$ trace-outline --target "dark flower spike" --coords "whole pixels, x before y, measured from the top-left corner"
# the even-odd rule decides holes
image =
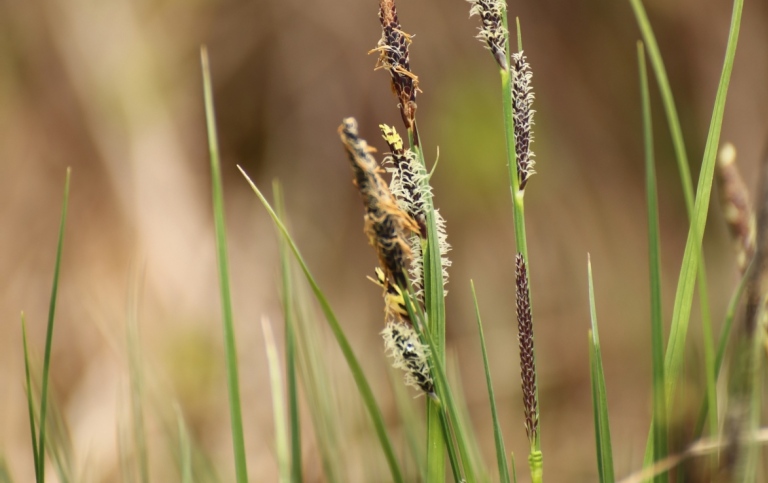
[[[516,298],[520,362],[526,433],[530,443],[533,447],[538,427],[538,415],[533,331],[527,271],[525,261],[521,253],[516,255]]]
[[[737,248],[737,263],[741,274],[745,272],[754,255],[756,239],[755,226],[755,218],[749,198],[749,192],[739,171],[736,162],[736,150],[732,144],[726,143],[721,149],[718,156],[716,174],[719,190],[721,206],[732,238]]]
[[[533,116],[535,112],[532,108],[534,97],[531,84],[532,73],[524,55],[522,51],[512,54],[512,67],[510,73],[512,77],[512,96],[514,119],[514,127],[515,147],[517,162],[517,171],[520,191],[524,190],[529,177],[535,173],[534,169],[535,161],[533,160],[534,154],[531,150],[531,144],[533,140],[532,127],[534,123]]]
[[[384,139],[392,153],[385,158],[385,164],[392,165],[386,169],[392,174],[390,190],[397,201],[399,207],[415,220],[419,227],[419,236],[411,236],[410,241],[410,246],[412,257],[410,273],[417,299],[422,300],[423,290],[423,264],[422,241],[426,241],[426,212],[427,201],[433,196],[429,182],[429,175],[423,165],[419,163],[414,152],[410,150],[404,150],[402,139],[392,126],[380,125]],[[443,287],[448,283],[448,268],[452,263],[447,255],[451,248],[447,240],[445,222],[439,211],[435,210],[435,220],[442,263]]]
[[[487,48],[490,50],[501,69],[507,71],[507,61],[505,48],[508,36],[508,31],[503,25],[503,18],[506,8],[506,2],[499,0],[468,0],[472,6],[470,10],[470,17],[476,15],[481,17],[482,24],[476,37],[485,43]]]
[[[379,52],[379,57],[377,62],[376,69],[387,69],[391,75],[392,89],[398,99],[402,117],[407,129],[411,129],[415,126],[416,100],[416,95],[420,90],[418,86],[418,77],[411,72],[408,49],[411,42],[411,36],[403,31],[398,19],[394,0],[380,0],[380,7],[379,16],[382,27],[382,36],[377,45],[371,52]]]
[[[404,150],[402,139],[393,127],[381,123],[380,128],[384,139],[390,150],[390,154],[385,160],[385,164],[389,161],[394,165],[393,176],[393,181],[390,185],[390,190],[398,201],[399,206],[411,216],[418,223],[420,236],[426,239],[427,231],[424,210],[424,200],[421,194],[420,184],[424,181],[424,177],[416,165],[415,154],[410,150]]]
[[[406,236],[408,232],[418,232],[418,226],[410,216],[399,208],[387,185],[379,174],[380,168],[371,154],[375,150],[359,137],[357,123],[353,118],[345,118],[339,129],[340,137],[348,154],[355,177],[354,181],[361,194],[366,210],[364,230],[372,246],[376,249],[382,267],[388,279],[402,287],[406,287],[405,268],[411,253]]]
[[[414,330],[409,324],[390,322],[382,332],[386,350],[389,356],[393,357],[393,367],[405,372],[405,384],[419,389],[429,396],[436,399],[433,380],[431,376],[428,360],[430,353],[429,347],[423,344]]]

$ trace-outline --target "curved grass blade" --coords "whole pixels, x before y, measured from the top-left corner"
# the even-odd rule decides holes
[[[671,406],[674,399],[676,385],[682,371],[685,343],[690,315],[695,282],[698,269],[703,235],[706,223],[716,155],[722,123],[728,87],[733,66],[744,0],[735,0],[725,57],[716,96],[699,178],[693,213],[677,287],[669,339],[665,360],[665,369],[667,408]],[[646,449],[646,460],[652,449],[652,440],[650,439]]]
[[[482,353],[489,400],[494,429],[494,436],[498,469],[499,473],[500,481],[504,483],[510,483],[510,478],[509,471],[506,460],[506,452],[502,433],[498,418],[492,380],[490,373],[488,358],[479,308],[479,306],[473,281],[470,281],[472,294],[475,310]]]
[[[639,70],[645,152],[645,178],[648,224],[648,239],[651,306],[651,323],[653,414],[653,462],[662,461],[667,455],[667,427],[664,368],[664,351],[661,288],[661,263],[657,192],[655,168],[653,134],[649,87],[643,42],[638,42],[637,47]],[[668,480],[666,473],[657,477],[654,481],[663,482]]]
[[[223,192],[212,88],[207,48],[201,47],[201,62],[203,74],[205,108],[209,145],[212,185],[213,208],[219,278],[222,304],[225,348],[231,424],[237,483],[244,483],[248,481],[240,397],[236,342],[231,301],[223,197]]]
[[[289,258],[283,237],[279,241],[279,251],[281,271],[283,307],[285,322],[285,355],[288,405],[289,403],[290,441],[291,447],[290,451],[291,479],[292,483],[299,483],[303,482],[301,446],[301,426],[299,409],[296,361],[296,323],[294,309],[294,289],[292,281]],[[276,212],[281,219],[285,219],[285,211],[281,185],[275,180],[273,184]]]
[[[67,168],[61,219],[59,229],[53,283],[49,307],[44,358],[41,401],[38,445],[37,474],[41,483],[45,481],[45,449],[46,421],[48,402],[48,390],[49,374],[56,304],[57,300],[58,286],[64,234],[66,222],[70,188],[71,169]]]
[[[613,463],[610,429],[608,414],[607,393],[599,339],[591,261],[588,255],[588,277],[591,329],[589,333],[589,351],[592,393],[598,470],[601,483],[613,483],[615,479]]]
[[[348,365],[371,418],[378,438],[386,457],[394,481],[401,483],[403,482],[402,472],[397,461],[384,423],[383,416],[374,396],[373,392],[351,347],[329,303],[322,292],[293,240],[282,222],[266,199],[242,168],[238,167],[245,178],[265,208],[289,246],[301,268],[327,320]]]

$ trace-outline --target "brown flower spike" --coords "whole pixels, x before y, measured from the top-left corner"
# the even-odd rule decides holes
[[[522,387],[525,417],[526,432],[530,443],[534,444],[538,427],[538,417],[535,360],[534,355],[534,341],[527,271],[525,261],[522,254],[518,253],[516,257],[516,298],[520,360]]]
[[[535,173],[534,169],[535,161],[533,160],[534,154],[531,150],[530,146],[533,140],[532,130],[534,110],[532,108],[534,97],[531,84],[532,72],[522,51],[512,55],[512,66],[510,74],[512,75],[512,97],[514,117],[514,131],[519,189],[524,190],[529,177]]]
[[[371,245],[376,249],[382,267],[388,279],[402,287],[406,287],[406,274],[407,259],[411,256],[406,236],[408,232],[418,232],[418,226],[411,217],[399,208],[387,185],[379,174],[380,168],[371,154],[375,149],[368,146],[367,142],[359,137],[357,123],[354,118],[345,118],[339,129],[339,133],[350,160],[355,177],[354,181],[361,194],[366,209],[365,222],[365,232]]]
[[[377,48],[372,50],[380,53],[376,69],[382,68],[388,70],[391,76],[392,88],[399,101],[399,106],[403,120],[407,129],[412,129],[415,123],[416,103],[416,95],[418,91],[418,77],[411,72],[409,58],[409,47],[412,37],[403,31],[398,19],[394,0],[381,0],[379,15],[382,27],[382,37],[377,44]]]
[[[480,16],[482,21],[482,25],[476,38],[486,43],[486,47],[490,50],[500,68],[506,71],[507,69],[506,46],[508,34],[502,23],[504,13],[506,9],[506,2],[499,0],[468,0],[472,5],[470,12],[470,17],[476,15]]]

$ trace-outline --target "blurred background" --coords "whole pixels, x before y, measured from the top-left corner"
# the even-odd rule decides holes
[[[282,341],[277,238],[270,220],[237,170],[239,163],[269,195],[273,178],[282,181],[293,234],[364,364],[392,428],[399,425],[379,332],[383,327],[380,289],[366,281],[377,261],[362,232],[363,210],[335,130],[344,116],[356,116],[363,135],[383,152],[377,124],[402,125],[386,72],[374,71],[375,55],[365,55],[380,38],[377,1],[341,0],[161,0],[0,0],[0,451],[16,481],[33,481],[19,312],[25,311],[34,363],[40,369],[65,171],[72,166],[72,192],[64,248],[51,369],[52,392],[72,440],[73,473],[81,481],[120,481],[121,443],[130,419],[127,325],[134,311],[143,370],[151,473],[156,482],[178,480],[170,445],[175,406],[188,422],[190,433],[222,481],[234,480],[210,196],[210,181],[199,62],[200,44],[209,46],[222,153],[232,280],[250,480],[275,482],[277,471],[266,359],[260,320],[267,316]],[[596,481],[587,345],[588,313],[586,262],[591,253],[618,476],[640,467],[650,418],[649,302],[641,120],[636,53],[639,33],[628,1],[513,1],[509,15],[520,17],[535,92],[537,175],[527,184],[527,216],[545,470],[550,481]],[[475,280],[508,450],[527,455],[519,381],[513,283],[514,239],[504,148],[498,72],[490,55],[474,37],[479,23],[464,1],[401,0],[398,10],[404,30],[415,35],[411,50],[411,68],[420,77],[419,126],[428,158],[441,157],[432,185],[453,247],[448,300],[448,341],[488,467],[495,470],[491,425],[469,284]],[[694,177],[700,163],[725,48],[732,5],[718,0],[646,0],[675,94]],[[750,189],[768,138],[768,3],[747,1],[721,138],[734,143]],[[663,252],[665,314],[669,316],[687,230],[685,207],[663,112],[652,80]],[[340,413],[349,416],[340,429],[349,456],[349,481],[363,481],[360,455],[379,451],[339,351],[321,324],[328,367],[333,369]],[[738,274],[715,192],[704,242],[716,331]],[[691,408],[698,407],[702,384],[701,327],[695,315],[690,330],[687,371]],[[318,449],[308,429],[303,445],[307,481],[322,481]]]

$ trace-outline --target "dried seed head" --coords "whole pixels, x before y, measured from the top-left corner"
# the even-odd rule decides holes
[[[534,97],[531,84],[532,73],[524,55],[522,51],[512,55],[512,94],[514,121],[515,148],[517,161],[517,171],[520,191],[524,190],[528,178],[535,173],[534,169],[535,161],[533,160],[534,154],[531,150],[530,146],[533,140],[532,127],[534,123],[533,116],[535,112],[532,108]]]
[[[432,193],[428,174],[424,166],[418,161],[414,152],[410,150],[404,150],[402,139],[393,128],[385,125],[380,125],[383,136],[391,152],[384,162],[389,165],[386,170],[392,174],[390,190],[397,201],[399,207],[413,218],[419,226],[419,236],[412,236],[409,241],[412,255],[410,273],[418,299],[423,300],[423,255],[421,243],[427,238],[426,215],[427,202],[432,200]],[[443,286],[448,283],[448,268],[452,263],[447,255],[451,248],[447,240],[445,222],[439,211],[435,209],[435,220],[441,257]]]
[[[405,384],[419,389],[431,397],[435,397],[434,384],[430,372],[428,361],[430,353],[429,347],[422,343],[412,327],[407,324],[390,322],[382,332],[387,354],[394,358],[393,367],[405,371]]]
[[[405,265],[410,252],[406,236],[408,232],[418,231],[418,226],[410,216],[399,208],[387,185],[379,174],[380,169],[372,155],[374,149],[368,146],[367,142],[359,137],[356,121],[352,118],[345,118],[339,129],[339,133],[350,160],[355,177],[354,181],[360,192],[366,209],[365,222],[365,231],[372,246],[376,248],[382,268],[387,276],[402,287],[406,287]]]
[[[521,375],[526,431],[529,441],[533,446],[538,428],[538,417],[533,329],[527,271],[525,261],[521,253],[516,255],[516,298]]]
[[[383,289],[383,296],[385,303],[385,320],[393,320],[397,317],[403,318],[410,320],[407,310],[404,297],[399,287],[388,282],[386,275],[380,267],[375,268],[376,279],[369,277],[367,278],[379,286]]]
[[[411,42],[411,36],[403,32],[398,19],[394,0],[380,0],[380,7],[379,16],[382,27],[382,37],[379,41],[376,48],[371,51],[379,51],[379,57],[376,68],[382,68],[388,70],[391,76],[392,88],[399,101],[399,106],[403,120],[407,128],[411,129],[415,124],[416,100],[416,95],[419,90],[418,85],[418,77],[410,71],[409,54],[408,48]]]
[[[727,143],[721,148],[717,161],[717,168],[716,172],[719,190],[721,206],[732,238],[736,246],[738,267],[741,273],[745,272],[755,252],[755,218],[749,198],[749,193],[736,164],[736,150],[732,144]]]
[[[470,13],[470,17],[476,15],[481,17],[482,23],[477,38],[486,43],[486,48],[488,48],[493,55],[497,63],[503,70],[507,70],[506,46],[508,37],[508,32],[502,23],[504,13],[506,9],[506,2],[499,0],[468,0],[471,5]]]

